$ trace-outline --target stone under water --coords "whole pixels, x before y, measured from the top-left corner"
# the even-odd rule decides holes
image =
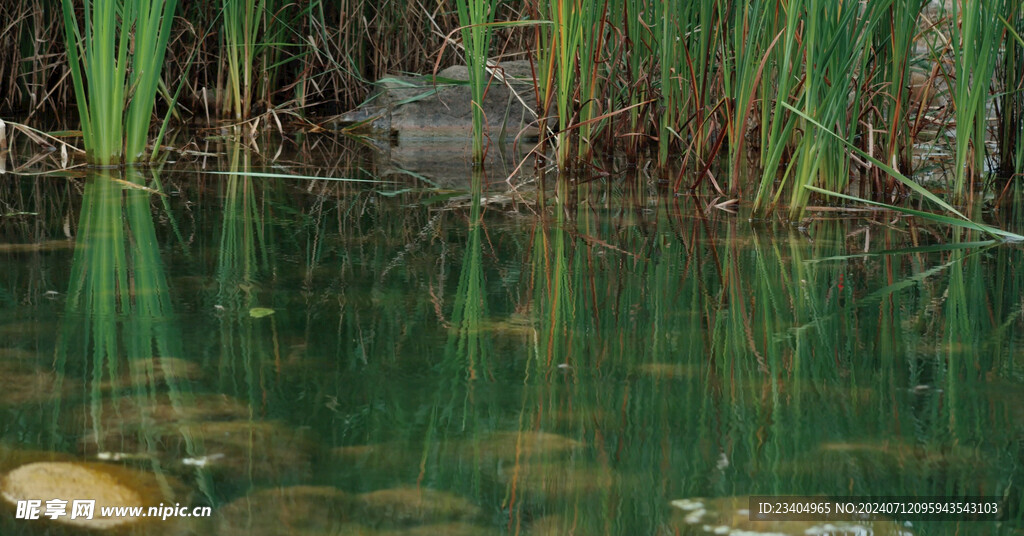
[[[275,481],[285,478],[309,478],[312,474],[313,442],[303,430],[296,429],[275,421],[217,421],[189,424],[168,431],[162,440],[168,446],[167,451],[184,467],[202,467],[214,473],[234,479],[261,481]]]
[[[146,525],[144,532],[148,534],[172,534],[181,528],[178,519],[168,520],[147,517],[148,508],[168,504],[175,504],[175,498],[181,499],[180,485],[170,479],[118,466],[98,463],[63,462],[35,462],[19,466],[0,477],[0,496],[3,500],[5,510],[16,509],[19,501],[41,500],[40,522],[101,531]],[[73,500],[96,500],[92,520],[81,516],[71,519]],[[102,516],[103,507],[143,507],[143,515]],[[46,502],[55,499],[67,500],[66,515],[45,517]],[[26,524],[37,520],[19,520]]]
[[[70,392],[78,385],[77,381],[57,374],[51,370],[34,366],[32,362],[27,360],[0,360],[0,406],[7,405],[36,404],[60,400],[65,394]]]
[[[527,536],[562,536],[570,534],[577,536],[583,536],[583,533],[579,530],[574,521],[563,516],[554,514],[544,516],[534,520],[530,523],[525,532]]]
[[[218,509],[215,515],[220,536],[276,536],[286,534],[295,536],[344,535],[371,534],[370,529],[351,522],[356,501],[353,495],[329,486],[292,486],[260,490],[235,500]]]
[[[584,446],[582,442],[561,435],[540,431],[496,431],[477,438],[464,440],[455,444],[453,451],[463,461],[479,460],[484,465],[515,463],[517,461],[532,460],[537,461],[561,457],[578,450]]]
[[[393,532],[387,532],[381,535],[394,536],[492,536],[498,534],[496,530],[478,525],[458,522],[451,523],[431,524],[412,527],[406,529]]]
[[[247,419],[251,413],[249,406],[238,400],[224,395],[181,393],[174,394],[164,393],[153,396],[139,396],[132,394],[111,398],[102,398],[92,403],[84,404],[71,412],[64,424],[71,432],[92,435],[98,431],[114,435],[134,434],[142,427],[161,427],[177,423],[185,423]]]
[[[466,498],[448,492],[410,486],[370,491],[359,496],[360,519],[371,525],[418,525],[451,521],[471,521],[481,517],[481,509]]]
[[[589,464],[580,464],[558,461],[545,461],[504,465],[499,469],[498,480],[510,493],[514,490],[520,498],[536,504],[550,501],[568,501],[582,497],[609,492],[618,483],[618,477],[610,468]]]

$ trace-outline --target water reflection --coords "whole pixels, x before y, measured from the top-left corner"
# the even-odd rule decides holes
[[[62,458],[42,457],[40,463],[23,465],[8,476],[22,471],[31,476],[31,487],[23,488],[23,493],[51,496],[77,494],[64,500],[96,498],[97,514],[92,520],[75,520],[67,516],[56,518],[53,523],[102,529],[122,525],[139,532],[164,533],[178,524],[152,527],[153,523],[133,522],[130,516],[102,516],[98,510],[106,506],[153,506],[182,499],[187,494],[185,485],[176,478],[159,443],[168,434],[182,437],[186,452],[196,453],[196,445],[176,427],[180,416],[192,405],[187,383],[199,374],[193,364],[182,359],[181,331],[172,306],[150,206],[154,183],[133,169],[123,174],[109,170],[95,172],[85,182],[63,318],[60,322],[53,363],[57,379],[46,441],[55,452],[62,451],[84,455],[86,460],[121,462],[125,465],[76,463],[70,455]]]
[[[0,400],[22,423],[4,425],[6,441],[42,434],[48,454],[0,454],[0,472],[39,459],[101,462],[128,470],[162,494],[216,508],[213,519],[186,529],[205,534],[703,534],[735,523],[735,497],[758,494],[1005,496],[1009,520],[1003,524],[876,524],[876,534],[1008,533],[1020,525],[1021,349],[1022,250],[935,228],[908,228],[887,220],[817,220],[807,229],[749,222],[690,198],[663,198],[637,189],[557,191],[537,217],[512,214],[484,202],[475,188],[467,204],[414,193],[392,196],[345,186],[317,189],[247,176],[251,155],[227,146],[227,175],[168,199],[137,187],[158,185],[158,176],[108,174],[85,183],[66,305],[53,353],[6,350],[0,368],[44,383],[45,388],[5,389]],[[10,260],[13,279],[62,259]],[[720,516],[690,523],[697,503],[720,510]],[[813,525],[773,526],[775,532],[805,534]],[[38,526],[21,523],[2,533],[38,534]],[[205,209],[191,204],[214,192]]]

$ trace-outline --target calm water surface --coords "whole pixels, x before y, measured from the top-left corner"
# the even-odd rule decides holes
[[[208,175],[196,165],[161,171],[95,174],[80,179],[4,178],[0,262],[0,473],[31,463],[68,462],[113,475],[148,507],[161,503],[213,507],[211,518],[150,521],[115,533],[240,535],[457,534],[740,534],[744,518],[730,498],[756,494],[1002,496],[1003,522],[876,524],[858,534],[1016,534],[1020,523],[1024,394],[1021,248],[877,213],[844,218],[826,212],[802,230],[705,207],[706,200],[665,197],[591,182],[563,206],[550,193],[539,211],[535,186],[522,198],[474,205],[464,193],[421,190],[413,178],[387,184],[319,182],[248,176],[240,171],[313,172],[254,164],[255,156],[228,147],[213,166],[233,174]],[[0,534],[82,534],[66,524],[21,520],[4,504]],[[823,534],[813,523],[761,527],[775,534]],[[348,177],[374,177],[349,169]]]

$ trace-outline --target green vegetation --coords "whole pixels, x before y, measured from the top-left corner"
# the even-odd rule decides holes
[[[484,160],[484,146],[483,137],[485,126],[485,120],[482,105],[489,77],[487,64],[492,34],[491,24],[494,20],[496,8],[495,2],[491,0],[456,0],[459,19],[462,29],[463,48],[469,72],[469,77],[472,96],[472,109],[474,137],[473,144],[473,161],[480,165]],[[499,118],[489,118],[493,121]]]
[[[169,40],[171,23],[177,4],[176,0],[85,0],[81,17],[84,24],[80,26],[74,3],[70,0],[62,0],[66,50],[86,152],[91,162],[102,165],[136,161],[142,157],[146,146],[157,87],[161,82],[161,71]]]
[[[961,210],[988,189],[1006,200],[1008,182],[1022,173],[1021,21],[1024,4],[1002,0],[963,0],[947,3],[912,0],[875,0],[840,4],[815,0],[778,1],[536,0],[518,6],[490,0],[449,0],[430,7],[414,1],[291,4],[264,0],[224,0],[222,4],[177,6],[175,0],[89,0],[82,10],[63,0],[63,29],[31,13],[54,13],[53,0],[0,0],[0,11],[13,21],[0,46],[0,83],[3,109],[36,112],[77,103],[87,150],[93,162],[136,161],[143,153],[154,104],[180,119],[221,117],[261,126],[282,125],[282,115],[310,116],[353,108],[369,93],[374,80],[399,71],[427,72],[458,61],[469,64],[473,99],[480,103],[491,81],[488,63],[526,57],[534,61],[540,117],[551,119],[553,158],[560,169],[582,173],[605,168],[600,155],[622,151],[630,160],[652,157],[677,193],[688,188],[751,199],[756,219],[782,211],[790,221],[803,220],[807,206],[826,201],[814,188],[890,203],[911,192],[904,183],[854,152],[850,144],[905,176],[920,182],[919,169],[934,171],[933,163],[916,156],[923,144],[951,156],[936,163],[945,170],[946,182],[927,185],[930,190],[945,189],[945,201]],[[61,55],[38,44],[62,30],[73,92],[59,75]],[[474,159],[482,161],[484,118],[474,106]],[[461,36],[461,46],[450,46],[451,36]]]

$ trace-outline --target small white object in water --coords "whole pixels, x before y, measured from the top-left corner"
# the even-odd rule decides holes
[[[218,453],[207,456],[202,456],[195,458],[185,458],[180,461],[184,465],[200,467],[204,467],[211,462],[225,457],[224,453]]]
[[[748,509],[737,509],[737,514],[741,516],[749,516],[750,512]]]
[[[97,459],[103,461],[120,461],[123,457],[123,453],[107,452],[99,452],[96,456]]]
[[[692,512],[684,518],[684,521],[689,524],[695,524],[699,522],[704,516],[707,511],[702,508],[692,511]]]
[[[714,528],[713,533],[714,531],[714,534],[724,535],[729,534],[730,530],[730,527],[724,525],[720,525],[720,526]]]
[[[670,503],[672,506],[680,509],[685,511],[689,511],[698,509],[703,508],[703,504],[700,500],[681,499],[679,500],[675,500]]]

